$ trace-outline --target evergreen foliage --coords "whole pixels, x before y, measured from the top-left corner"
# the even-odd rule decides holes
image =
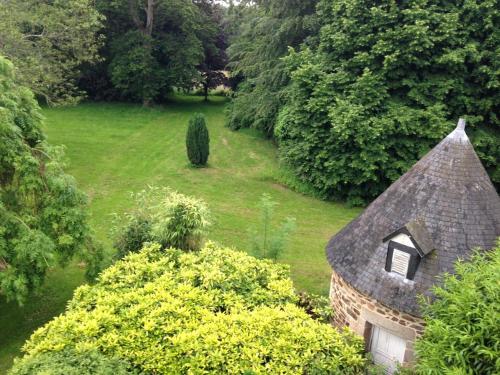
[[[295,228],[295,218],[291,218],[289,217],[284,220],[280,227],[276,228],[273,224],[274,208],[277,204],[271,198],[268,194],[263,194],[260,200],[261,217],[260,222],[256,230],[251,231],[251,246],[253,254],[260,258],[267,258],[276,261],[284,250],[289,237]]]
[[[97,11],[93,0],[2,0],[0,6],[0,54],[8,58],[14,63],[18,71],[17,76],[18,81],[33,91],[38,98],[49,104],[58,103],[73,103],[81,99],[84,94],[77,86],[77,81],[82,66],[95,63],[99,60],[98,51],[103,42],[102,37],[99,32],[102,26],[103,18]]]
[[[209,153],[209,135],[204,115],[198,113],[193,115],[190,119],[186,136],[186,143],[187,155],[192,165],[197,166],[203,166],[207,164]]]
[[[120,375],[133,374],[136,372],[127,370],[127,364],[119,360],[106,357],[96,350],[90,350],[78,352],[74,350],[64,349],[57,352],[51,352],[43,353],[14,365],[8,374],[15,375],[31,375],[35,374],[52,375]]]
[[[417,341],[416,350],[418,359],[417,368],[418,373],[431,375],[436,374],[500,374],[500,289],[499,285],[500,277],[500,240],[491,252],[478,252],[470,262],[457,262],[456,267],[456,275],[445,275],[443,285],[434,288],[436,300],[432,302],[423,301],[423,309],[426,322],[426,328],[422,338]]]
[[[58,317],[34,333],[24,347],[25,355],[18,365],[34,360],[45,353],[56,353],[65,348],[70,350],[78,348],[94,349],[127,362],[141,374],[270,374],[362,374],[366,365],[362,340],[347,331],[341,333],[330,326],[312,319],[301,309],[295,305],[296,297],[286,266],[255,259],[243,253],[209,244],[199,252],[186,253],[172,249],[164,251],[157,245],[150,245],[139,253],[131,254],[103,272],[97,285],[79,287],[65,314]]]
[[[398,3],[391,1],[376,2],[369,0],[319,1],[317,12],[321,26],[319,46],[296,52],[292,50],[285,60],[292,77],[285,106],[280,112],[275,134],[279,142],[282,157],[293,169],[301,180],[310,184],[323,195],[348,199],[355,204],[363,203],[378,195],[451,130],[459,117],[466,115],[475,148],[494,181],[499,184],[500,134],[498,114],[500,99],[498,74],[500,61],[496,56],[500,50],[498,21],[500,5],[497,0],[444,2],[431,0],[415,0]]]
[[[135,205],[133,210],[122,215],[115,215],[115,224],[112,230],[115,240],[114,245],[117,250],[117,258],[121,259],[130,252],[135,252],[141,249],[144,243],[151,242],[157,242],[164,248],[173,247],[188,251],[199,250],[202,245],[210,223],[210,213],[206,204],[201,200],[183,195],[165,188],[152,187],[131,195]]]
[[[39,107],[29,89],[16,84],[13,65],[4,58],[0,57],[0,293],[21,303],[25,300],[29,292],[41,288],[47,270],[56,263],[65,264],[77,254],[88,263],[87,275],[92,278],[98,272],[102,258],[101,248],[94,243],[87,221],[86,206],[86,196],[78,190],[72,177],[64,173],[60,161],[62,152],[49,146],[41,129],[42,119]]]
[[[314,19],[314,11],[317,0],[298,1],[294,0],[273,0],[269,1],[256,1],[249,5],[247,1],[229,8],[228,20],[235,27],[228,52],[230,62],[231,74],[237,83],[235,95],[229,107],[227,125],[232,129],[238,129],[248,127],[256,128],[271,136],[279,109],[284,102],[285,88],[289,81],[289,75],[281,58],[286,55],[288,46],[298,47],[309,35],[313,35],[316,31]]]

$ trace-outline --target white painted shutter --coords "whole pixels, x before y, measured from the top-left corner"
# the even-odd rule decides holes
[[[407,253],[396,249],[394,249],[393,252],[391,271],[399,274],[406,277],[407,275],[408,268],[410,259],[410,254]]]

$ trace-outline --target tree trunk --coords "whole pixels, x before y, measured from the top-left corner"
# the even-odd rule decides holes
[[[145,25],[139,16],[138,8],[143,6],[137,3],[137,0],[128,0],[129,9],[129,13],[131,17],[133,22],[139,31],[146,37],[144,42],[144,46],[147,52],[150,53],[152,49],[151,40],[152,33],[154,22],[154,8],[156,4],[154,0],[147,0],[147,4],[143,9],[146,14],[146,21]],[[151,98],[147,98],[143,97],[143,106],[148,108],[151,104]],[[143,4],[143,0],[140,0],[140,4]]]
[[[208,83],[204,83],[203,85],[204,89],[204,99],[205,97],[204,101],[207,102],[208,102]]]
[[[144,6],[144,10],[146,14],[146,23],[144,24],[140,18],[138,12],[138,5],[136,0],[128,0],[129,8],[129,12],[132,19],[134,23],[141,33],[148,36],[152,35],[154,15],[155,0],[147,0],[146,8]]]
[[[148,0],[147,3],[147,8],[145,8],[147,18],[146,21],[146,28],[145,30],[148,36],[152,35],[154,16],[154,12],[155,0]]]

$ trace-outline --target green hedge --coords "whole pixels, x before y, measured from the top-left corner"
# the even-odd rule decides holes
[[[131,254],[105,271],[96,286],[83,286],[78,289],[66,312],[35,332],[24,348],[26,355],[23,362],[47,352],[57,352],[65,348],[96,349],[107,355],[127,361],[135,369],[146,373],[165,374],[220,374],[224,373],[287,374],[361,374],[366,364],[362,353],[363,341],[347,331],[340,333],[327,324],[314,320],[295,304],[297,300],[286,266],[254,258],[243,253],[217,247],[210,243],[198,253],[186,253],[176,250],[161,251],[159,245],[151,245],[138,253]]]

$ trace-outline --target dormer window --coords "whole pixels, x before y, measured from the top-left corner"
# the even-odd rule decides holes
[[[388,242],[388,248],[385,269],[386,271],[403,277],[409,280],[413,280],[421,259],[435,248],[434,247],[432,240],[423,222],[418,220],[414,220],[403,227],[392,233],[382,241]]]
[[[390,240],[388,244],[388,249],[385,269],[388,272],[399,275],[407,279],[411,280],[413,279],[417,268],[420,261],[420,257],[415,247],[406,245],[400,242],[407,242],[403,241],[399,242],[397,236],[394,240]]]

